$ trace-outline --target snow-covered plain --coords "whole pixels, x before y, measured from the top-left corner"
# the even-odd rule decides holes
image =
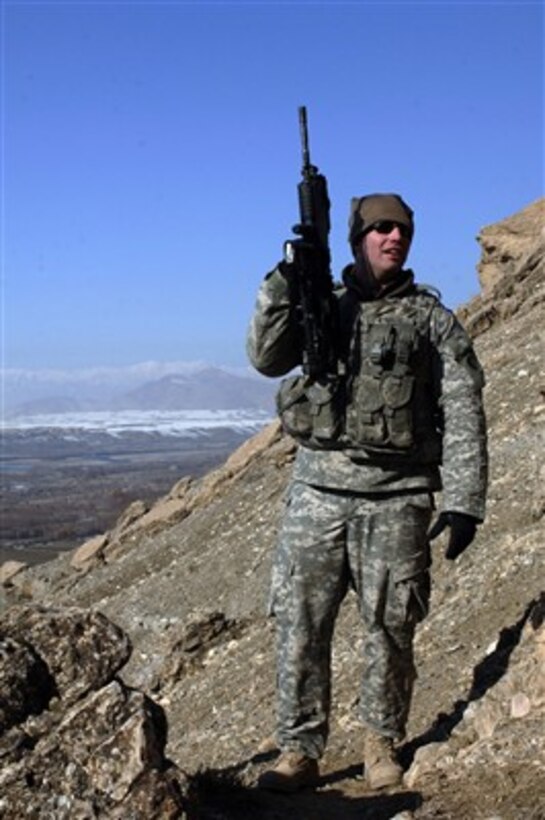
[[[127,411],[100,411],[20,416],[2,424],[2,430],[6,433],[13,431],[27,431],[48,429],[73,431],[98,432],[116,436],[132,432],[152,433],[168,436],[196,436],[218,428],[227,428],[240,431],[256,432],[273,419],[266,411],[241,409],[239,410]]]

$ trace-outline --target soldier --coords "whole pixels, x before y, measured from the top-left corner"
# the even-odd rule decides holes
[[[404,738],[414,679],[413,642],[416,625],[427,615],[430,590],[430,541],[448,527],[447,559],[455,560],[471,542],[484,515],[487,474],[486,430],[482,402],[483,374],[465,330],[432,290],[415,284],[413,271],[404,268],[414,232],[413,211],[397,194],[374,194],[352,200],[348,235],[355,261],[343,270],[343,285],[334,289],[338,313],[339,377],[331,390],[315,394],[310,380],[302,375],[283,380],[277,401],[285,428],[300,440],[273,569],[271,604],[277,627],[277,740],[282,752],[275,766],[262,774],[259,786],[287,792],[316,783],[328,733],[330,702],[330,658],[332,633],[339,607],[349,585],[355,590],[364,627],[363,669],[359,716],[366,728],[363,749],[365,772],[369,787],[377,789],[401,784],[402,773],[393,744]],[[291,299],[293,267],[282,261],[265,279],[259,292],[247,344],[249,358],[259,372],[274,377],[285,374],[302,362],[301,328]],[[442,510],[430,532],[434,492],[443,489]]]

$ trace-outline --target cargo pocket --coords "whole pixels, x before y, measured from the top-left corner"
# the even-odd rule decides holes
[[[403,561],[399,562],[392,567],[392,576],[394,585],[395,607],[399,621],[406,625],[415,625],[423,620],[429,612],[429,603],[431,588],[431,582],[429,568],[429,554],[425,551],[417,553]]]
[[[288,540],[284,529],[282,529],[279,534],[271,566],[270,586],[266,606],[266,613],[268,617],[275,617],[279,609],[285,605],[286,589],[286,584],[292,569],[292,562],[287,545]],[[285,500],[283,527],[285,527],[289,508],[291,506],[294,492],[294,484],[291,484],[288,489]]]

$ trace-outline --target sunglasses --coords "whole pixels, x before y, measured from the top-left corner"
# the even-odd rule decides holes
[[[406,239],[410,239],[412,235],[412,232],[409,226],[392,220],[381,220],[383,221],[378,221],[372,224],[370,229],[384,235],[390,234],[396,227],[398,228],[401,236]]]

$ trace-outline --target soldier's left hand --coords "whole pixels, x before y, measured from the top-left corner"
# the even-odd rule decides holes
[[[430,541],[434,539],[449,526],[450,530],[450,536],[448,545],[445,553],[445,557],[450,560],[454,560],[468,547],[475,537],[478,521],[472,516],[462,513],[445,511],[447,512],[441,512],[436,522],[429,532],[428,537]]]

